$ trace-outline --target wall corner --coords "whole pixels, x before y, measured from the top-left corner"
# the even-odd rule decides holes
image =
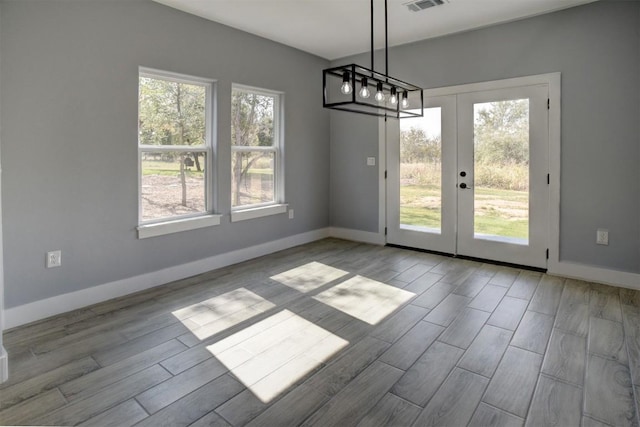
[[[8,380],[8,355],[4,348],[5,347],[0,346],[0,383],[4,382]]]

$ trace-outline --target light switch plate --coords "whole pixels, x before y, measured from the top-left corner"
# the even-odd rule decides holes
[[[376,162],[376,158],[374,157],[367,157],[367,165],[370,166],[375,166]]]
[[[607,229],[597,229],[597,234],[596,243],[600,245],[607,245],[609,244],[609,240],[608,231]]]

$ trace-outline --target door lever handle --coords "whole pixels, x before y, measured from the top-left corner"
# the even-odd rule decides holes
[[[466,183],[460,183],[459,186],[461,189],[471,189],[472,187],[467,185]]]

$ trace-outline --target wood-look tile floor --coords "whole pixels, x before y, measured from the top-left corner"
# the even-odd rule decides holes
[[[502,425],[613,426],[638,425],[637,403],[640,392],[640,292],[406,250],[326,239],[7,331],[3,339],[9,354],[10,380],[0,386],[0,423],[5,425],[174,426],[311,426],[432,426],[498,426]]]

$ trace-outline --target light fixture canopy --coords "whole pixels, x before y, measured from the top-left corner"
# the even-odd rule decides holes
[[[341,65],[323,70],[323,106],[327,108],[382,117],[406,118],[411,117],[422,117],[424,113],[424,102],[422,88],[390,76],[388,72],[387,0],[385,0],[385,73],[374,71],[374,39],[373,24],[374,2],[371,0],[371,67],[367,68],[356,64]],[[370,88],[375,86],[376,90],[375,97],[370,97]],[[354,90],[358,81],[361,85],[359,92]]]

